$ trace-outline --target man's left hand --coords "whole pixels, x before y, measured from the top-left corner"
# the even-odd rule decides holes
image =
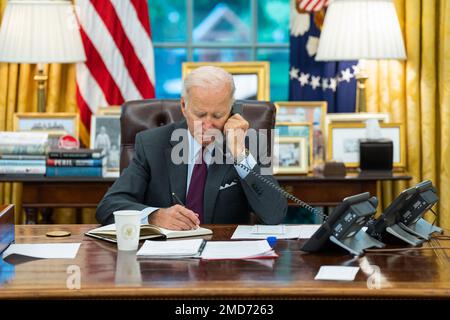
[[[227,121],[224,126],[224,130],[226,138],[227,145],[228,151],[230,151],[232,155],[234,160],[245,151],[245,138],[247,131],[249,127],[249,123],[239,114],[235,114],[230,117]]]

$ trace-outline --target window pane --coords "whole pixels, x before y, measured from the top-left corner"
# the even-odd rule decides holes
[[[251,49],[231,49],[221,48],[219,49],[195,49],[193,52],[193,57],[194,61],[208,61],[221,62],[242,61],[249,61],[251,58]]]
[[[193,0],[194,4],[194,16],[193,33],[192,38],[194,43],[205,42],[237,43],[250,42],[251,38],[251,25],[250,0],[224,0],[220,1],[200,0]]]
[[[288,0],[258,0],[258,30],[257,30],[259,42],[274,43],[288,43],[289,39],[289,27],[290,5]]]
[[[284,49],[259,49],[257,52],[257,60],[262,61],[270,61],[270,97],[271,101],[286,101],[288,98],[289,64],[289,49],[288,48]]]
[[[156,98],[179,98],[181,90],[181,66],[182,62],[186,61],[186,49],[180,49],[155,48],[156,94]]]
[[[148,0],[148,4],[151,18],[150,22],[151,26],[153,41],[158,42],[186,41],[187,28],[186,19],[186,0],[173,0],[169,1],[153,0]]]

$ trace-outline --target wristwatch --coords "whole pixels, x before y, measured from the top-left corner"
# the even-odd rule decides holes
[[[246,147],[236,158],[235,163],[240,163],[249,156],[250,153],[248,149]]]

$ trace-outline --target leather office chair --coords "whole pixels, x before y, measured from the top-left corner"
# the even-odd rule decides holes
[[[180,99],[149,99],[145,100],[130,101],[123,104],[121,116],[121,142],[120,169],[121,173],[129,164],[134,154],[135,136],[140,131],[161,126],[184,119],[181,110]],[[250,128],[257,129],[273,129],[275,125],[275,119],[276,109],[272,102],[265,101],[241,100],[236,101],[243,105],[243,116],[250,123]],[[270,140],[271,131],[268,132]]]

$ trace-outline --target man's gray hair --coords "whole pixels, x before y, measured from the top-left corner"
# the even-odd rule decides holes
[[[210,88],[220,88],[224,87],[224,84],[228,84],[230,89],[230,107],[234,102],[235,84],[232,75],[223,69],[219,67],[211,66],[202,66],[194,70],[187,75],[183,83],[182,92],[182,96],[187,103],[188,103],[190,91],[193,87]]]

